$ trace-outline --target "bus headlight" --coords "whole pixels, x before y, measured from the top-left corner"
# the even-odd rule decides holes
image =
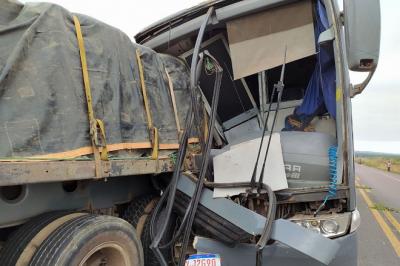
[[[316,218],[312,215],[296,215],[289,219],[293,222],[297,224],[314,232],[322,234],[326,237],[333,238],[341,236],[347,233],[350,225],[351,217],[351,213],[345,213],[341,214],[332,214],[326,215],[328,214],[318,215]]]

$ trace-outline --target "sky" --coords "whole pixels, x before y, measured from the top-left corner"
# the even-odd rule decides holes
[[[400,60],[400,28],[398,22],[398,13],[400,6],[400,0],[381,0],[381,40],[380,59],[376,73],[368,86],[361,95],[356,96],[353,100],[353,117],[355,149],[362,151],[373,151],[400,154],[400,68],[398,64]],[[92,16],[124,31],[132,39],[135,34],[147,26],[162,18],[181,10],[192,6],[200,2],[199,0],[114,0],[110,1],[90,0],[46,0],[63,6],[71,11]],[[351,77],[354,84],[362,80],[363,75],[352,73]],[[27,2],[43,2],[35,0]]]

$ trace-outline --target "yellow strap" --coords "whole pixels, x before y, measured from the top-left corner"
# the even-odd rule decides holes
[[[87,66],[86,53],[85,47],[79,20],[76,16],[73,16],[76,32],[79,48],[82,70],[83,79],[85,91],[87,103],[88,113],[89,119],[90,121],[94,120],[94,114],[92,105],[92,101],[90,83]]]
[[[75,16],[73,16],[74,23],[76,31],[81,62],[83,80],[86,98],[87,103],[88,115],[90,125],[90,129],[89,131],[91,138],[96,167],[96,177],[101,177],[101,166],[100,159],[104,160],[108,160],[108,154],[107,150],[106,143],[104,124],[100,119],[95,118],[93,109],[90,82],[87,65],[86,54],[83,37],[80,25],[79,19]],[[98,129],[101,132],[102,143],[99,143],[97,136]],[[99,147],[101,147],[101,156],[100,153]]]
[[[176,104],[176,102],[173,85],[172,81],[170,77],[166,68],[165,67],[165,71],[168,79],[169,88],[172,104],[173,109],[175,117],[177,129],[178,131],[179,136],[181,133],[180,120],[179,122],[178,112]]]
[[[148,128],[150,132],[150,139],[152,143],[152,158],[154,159],[158,159],[159,140],[158,139],[158,130],[157,128],[153,126],[153,123],[150,108],[144,77],[144,71],[141,59],[139,50],[137,48],[136,50],[136,57],[139,70],[140,79],[141,83],[141,87],[143,96],[144,105],[147,118]]]
[[[158,129],[154,127],[153,131],[154,137],[153,145],[152,158],[153,159],[155,160],[158,159],[159,154],[158,150],[159,152],[159,144]]]
[[[151,116],[149,103],[147,93],[144,77],[144,72],[142,62],[140,57],[140,53],[138,49],[136,49],[136,55],[140,78],[144,104],[145,106],[145,110],[147,118],[148,127],[150,130],[153,126],[152,118]]]
[[[99,119],[96,119],[97,125],[100,131],[103,142],[101,154],[101,158],[103,161],[107,161],[108,159],[108,150],[106,140],[105,129],[103,121]]]
[[[204,120],[203,118],[204,124],[204,144],[207,141],[209,132],[208,131],[208,117],[207,112],[204,106],[203,110],[203,114]]]

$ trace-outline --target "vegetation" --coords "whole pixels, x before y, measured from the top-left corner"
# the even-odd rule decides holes
[[[368,186],[362,185],[356,185],[356,188],[360,189],[371,190],[372,188]]]
[[[386,211],[400,213],[400,211],[397,209],[388,207],[380,203],[375,204],[374,206],[370,206],[371,209],[375,209],[379,211]]]
[[[387,166],[386,164],[390,159],[391,163],[391,172],[398,173],[400,173],[400,155],[370,152],[356,152],[355,156],[355,161],[356,163],[365,165],[386,171],[387,171]]]

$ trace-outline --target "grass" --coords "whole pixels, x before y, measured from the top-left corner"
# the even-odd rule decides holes
[[[355,163],[361,164],[379,169],[386,171],[387,171],[386,162],[390,159],[392,164],[391,167],[391,172],[398,173],[400,173],[400,158],[398,157],[378,156],[380,157],[356,157],[355,161],[357,162]]]
[[[372,188],[368,186],[364,185],[356,185],[356,188],[360,189],[371,190]]]
[[[370,208],[375,209],[379,211],[387,211],[391,212],[400,213],[400,210],[393,208],[388,207],[380,203],[376,203],[375,205],[370,207]]]

